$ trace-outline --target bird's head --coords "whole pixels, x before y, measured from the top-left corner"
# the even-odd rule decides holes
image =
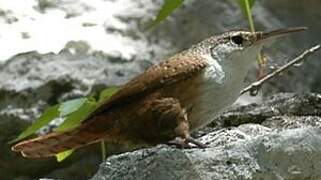
[[[263,32],[261,31],[253,32],[241,30],[231,31],[225,32],[221,34],[213,36],[201,42],[198,46],[203,50],[198,51],[209,58],[209,56],[220,63],[234,64],[243,63],[248,63],[255,62],[256,58],[262,47],[268,45],[272,42],[279,37],[290,34],[296,32],[302,31],[308,29],[304,27],[296,27],[294,28],[290,28],[274,30],[275,31]],[[237,63],[234,62],[237,61]]]

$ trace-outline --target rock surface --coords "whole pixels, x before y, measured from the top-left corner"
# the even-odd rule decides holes
[[[101,164],[98,173],[90,180],[116,180],[120,179],[133,180],[174,180],[178,179],[191,180],[199,180],[222,179],[237,180],[241,179],[252,180],[262,179],[263,180],[286,179],[321,179],[321,175],[320,171],[321,165],[321,115],[320,111],[321,101],[321,95],[315,94],[307,94],[303,95],[291,94],[280,94],[273,97],[264,104],[243,106],[232,110],[226,113],[217,120],[227,122],[235,118],[240,121],[236,126],[223,128],[216,130],[215,129],[198,139],[210,146],[205,149],[188,149],[182,150],[164,145],[160,145],[154,148],[139,150],[109,157],[105,162]],[[261,124],[254,124],[248,122],[258,122]]]
[[[44,177],[62,179],[86,179],[92,176],[100,162],[100,155],[95,147],[81,151],[62,163],[57,163],[53,160],[34,160],[24,159],[10,151],[10,146],[7,142],[13,139],[34,120],[41,114],[46,107],[65,100],[94,93],[107,86],[118,85],[123,83],[148,67],[175,52],[188,47],[192,44],[216,33],[230,29],[247,28],[247,23],[234,0],[205,1],[201,3],[196,0],[189,0],[181,7],[165,22],[150,31],[146,31],[145,26],[157,12],[163,0],[152,1],[148,0],[135,1],[131,0],[27,0],[19,3],[17,9],[12,8],[15,1],[0,1],[0,41],[5,45],[0,48],[0,147],[0,174],[6,176],[0,178],[26,180]],[[254,17],[258,29],[272,29],[280,27],[303,25],[310,26],[311,32],[287,39],[268,50],[273,54],[272,59],[284,59],[284,53],[291,57],[300,49],[306,48],[310,43],[320,41],[319,34],[320,24],[317,19],[321,17],[318,4],[320,0],[312,0],[308,2],[287,0],[284,4],[292,4],[284,8],[275,8],[283,5],[280,1],[261,0],[254,6]],[[312,61],[318,57],[311,57],[311,60],[293,74],[287,75],[276,81],[277,90],[287,91],[294,90],[298,91],[307,90],[320,91],[320,72],[317,67],[321,61]],[[282,123],[291,121],[292,117],[281,113],[274,117],[273,110],[266,111],[273,116],[264,115],[264,120],[260,119],[260,106],[256,106],[257,122],[277,130]],[[225,121],[218,121],[216,128],[225,128],[230,125],[235,126],[253,121],[245,118],[236,122],[227,117]],[[305,122],[318,124],[318,117],[309,113],[305,119],[300,119],[302,114],[295,114],[298,122],[303,122],[294,127],[305,126]],[[303,13],[296,13],[299,8],[308,9]],[[211,127],[198,135],[213,131]],[[269,117],[273,123],[268,123]]]

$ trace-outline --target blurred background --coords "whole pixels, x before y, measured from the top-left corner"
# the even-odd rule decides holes
[[[248,29],[248,23],[235,0],[185,0],[183,5],[176,10],[166,21],[151,29],[146,29],[146,25],[154,18],[163,3],[163,0],[90,0],[28,0],[18,1],[0,0],[0,154],[0,179],[17,179],[25,180],[43,177],[70,179],[87,179],[95,173],[101,161],[99,150],[96,146],[80,151],[62,163],[57,163],[54,159],[48,160],[32,160],[24,159],[10,151],[9,141],[13,139],[35,119],[39,116],[46,107],[66,100],[91,94],[100,91],[105,87],[123,84],[129,79],[138,74],[151,65],[212,35],[224,31],[234,29]],[[305,26],[309,28],[307,32],[295,34],[290,37],[283,39],[264,50],[271,64],[283,64],[306,49],[321,42],[321,4],[320,0],[257,0],[253,8],[253,14],[256,30],[271,30],[279,28],[297,26]],[[244,103],[262,101],[265,96],[277,92],[321,92],[321,69],[320,53],[311,57],[308,61],[298,68],[293,68],[263,87],[262,94],[253,99],[246,96]],[[108,153],[118,152],[118,148],[108,147]]]

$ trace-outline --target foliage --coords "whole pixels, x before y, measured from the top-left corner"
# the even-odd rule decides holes
[[[119,87],[115,86],[112,86],[108,88],[103,90],[104,91],[101,91],[99,96],[98,103],[102,103],[103,102],[107,99],[109,98],[119,90]]]
[[[247,9],[251,9],[253,7],[256,0],[238,0],[238,2],[242,11],[245,13],[243,14],[247,14]]]
[[[55,106],[50,107],[46,109],[44,113],[37,119],[35,123],[34,123],[30,126],[24,131],[15,139],[10,142],[10,143],[14,143],[19,141],[33,134],[42,127],[46,125],[58,116],[59,116],[59,105],[55,105]]]
[[[165,0],[165,2],[158,13],[158,15],[157,15],[155,20],[153,22],[151,26],[153,26],[157,25],[164,20],[176,9],[182,4],[184,0]]]
[[[244,13],[248,20],[251,31],[253,32],[255,31],[254,24],[252,17],[251,9],[253,6],[255,2],[255,0],[238,0],[239,2],[240,7],[243,12]]]
[[[183,4],[184,0],[165,0],[165,2],[158,13],[155,20],[153,21],[152,26],[158,25],[160,23],[164,20],[176,9],[181,5]],[[256,0],[237,0],[240,7],[240,8],[247,18],[250,25],[251,32],[252,31],[254,31],[254,24],[252,18],[251,8],[253,7]]]
[[[74,151],[72,148],[71,150],[67,150],[62,152],[55,155],[57,161],[60,162],[62,161],[71,155]]]
[[[56,128],[55,131],[59,131],[61,132],[70,130],[78,126],[92,111],[96,109],[97,105],[97,103],[95,99],[93,98],[80,98],[80,99],[84,99],[86,100],[78,104],[75,104],[77,103],[72,104],[72,101],[76,101],[79,99],[69,101],[66,102],[71,102],[69,108],[73,108],[76,110],[71,113],[68,114],[65,119],[63,123]]]
[[[52,121],[58,118],[64,118],[64,122],[53,131],[59,131],[59,132],[71,130],[81,124],[82,121],[86,119],[86,117],[96,109],[99,105],[110,97],[115,93],[116,93],[119,88],[117,87],[112,87],[106,89],[101,92],[98,99],[90,97],[84,97],[71,100],[52,106],[46,109],[44,113],[31,125],[24,131],[15,139],[11,143],[19,141],[36,133],[38,130]],[[72,149],[60,153],[55,156],[58,162],[62,161],[67,157],[72,154],[73,150]]]

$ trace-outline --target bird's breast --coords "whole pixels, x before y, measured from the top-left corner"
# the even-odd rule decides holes
[[[170,89],[180,101],[183,107],[187,109],[188,113],[188,117],[191,131],[196,130],[208,124],[212,121],[229,106],[233,104],[236,101],[243,86],[243,81],[244,77],[233,76],[233,75],[223,69],[219,67],[219,64],[215,64],[214,66],[207,67],[202,71],[196,75],[189,79],[179,83],[174,87]]]

